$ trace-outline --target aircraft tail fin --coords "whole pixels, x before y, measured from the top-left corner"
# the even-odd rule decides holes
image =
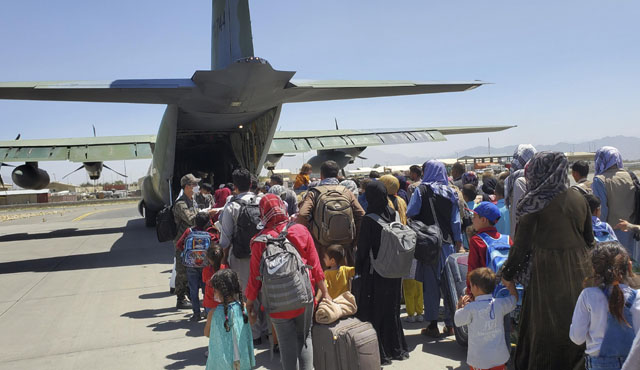
[[[235,61],[242,58],[254,56],[249,7],[248,0],[213,0],[212,13],[213,13],[212,26],[212,51],[211,69],[216,70],[223,69]]]

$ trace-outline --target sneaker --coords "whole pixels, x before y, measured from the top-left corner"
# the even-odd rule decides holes
[[[258,346],[262,344],[262,338],[260,337],[261,338],[253,339],[253,344],[254,346]]]
[[[424,319],[423,315],[416,315],[416,322],[423,322],[424,320]]]
[[[198,314],[193,314],[189,320],[193,322],[197,322],[201,320],[201,316]]]
[[[280,352],[279,348],[279,344],[274,344],[273,348],[273,352],[274,354],[278,354]]]
[[[415,323],[416,321],[416,317],[414,316],[407,316],[406,318],[405,316],[405,321],[409,323]]]
[[[191,303],[184,299],[182,299],[178,298],[176,305],[176,308],[179,309],[191,309],[192,307]]]

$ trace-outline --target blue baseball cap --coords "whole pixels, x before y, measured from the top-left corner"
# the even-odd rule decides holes
[[[487,218],[490,222],[495,223],[500,219],[501,215],[500,211],[497,206],[492,203],[487,201],[483,201],[474,208],[473,212],[479,215],[479,216]]]

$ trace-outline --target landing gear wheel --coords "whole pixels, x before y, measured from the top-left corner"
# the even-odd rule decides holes
[[[156,220],[157,212],[151,211],[145,206],[144,208],[145,226],[148,227],[155,227],[156,225]]]

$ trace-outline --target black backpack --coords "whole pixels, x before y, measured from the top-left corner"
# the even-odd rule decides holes
[[[432,225],[425,225],[422,221],[410,219],[408,225],[412,230],[416,232],[416,245],[414,253],[414,258],[422,263],[426,265],[435,265],[439,262],[443,241],[443,236],[435,210],[432,198],[425,193],[422,197],[427,196],[428,200],[435,223]]]
[[[257,227],[261,220],[259,205],[255,202],[255,198],[252,198],[250,202],[238,198],[232,201],[240,204],[240,209],[238,215],[234,232],[232,239],[232,252],[235,257],[240,258],[248,258],[251,254],[250,241],[259,231]]]
[[[161,210],[158,213],[156,217],[156,228],[157,238],[159,242],[164,242],[174,240],[177,234],[177,228],[173,212],[173,205],[169,205],[171,206],[166,206]]]

